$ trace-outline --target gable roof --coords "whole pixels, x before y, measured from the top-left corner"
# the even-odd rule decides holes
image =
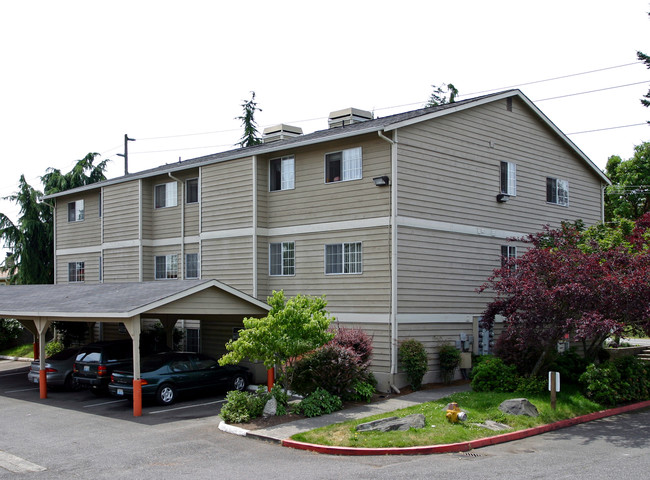
[[[88,284],[27,285],[11,285],[0,288],[0,318],[26,318],[43,317],[72,319],[105,318],[127,319],[209,289],[216,289],[236,297],[265,311],[271,310],[269,306],[253,297],[215,280],[180,280],[167,282],[163,281],[143,282]]]
[[[530,100],[519,89],[513,89],[432,107],[428,107],[339,127],[325,129],[279,141],[231,150],[165,165],[68,190],[45,196],[44,198],[54,198],[100,187],[187,169],[215,163],[285,150],[292,147],[299,147],[382,131],[391,131],[406,126],[425,121],[510,97],[519,97],[555,133],[607,184],[612,183],[601,170]]]

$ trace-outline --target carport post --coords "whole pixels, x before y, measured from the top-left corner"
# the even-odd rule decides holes
[[[136,417],[142,416],[142,387],[140,363],[140,344],[141,322],[140,316],[138,315],[129,319],[130,320],[124,323],[132,338],[133,344],[133,415]]]
[[[47,399],[47,386],[45,364],[45,348],[46,340],[45,336],[50,324],[50,321],[39,317],[34,319],[34,323],[38,333],[39,359],[39,391],[41,399]]]

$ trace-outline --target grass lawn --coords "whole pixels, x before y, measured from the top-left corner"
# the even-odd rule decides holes
[[[24,345],[20,345],[6,350],[0,351],[0,355],[7,356],[18,357],[33,358],[33,344],[26,344]]]
[[[532,395],[525,395],[518,393],[468,392],[458,393],[436,401],[410,407],[392,412],[337,424],[294,435],[293,440],[320,445],[374,448],[423,446],[464,442],[508,432],[525,429],[602,410],[603,406],[587,399],[575,389],[563,386],[563,390],[557,394],[556,411],[550,408],[550,394]],[[354,427],[358,424],[391,416],[401,417],[418,413],[425,414],[426,426],[421,429],[413,429],[403,432],[357,432]],[[507,415],[497,409],[501,402],[507,399],[526,397],[537,407],[540,415],[535,418],[524,416]],[[446,418],[446,405],[451,402],[457,402],[462,410],[467,412],[468,420],[463,423],[451,424]],[[474,425],[489,420],[509,425],[511,430],[496,432]]]

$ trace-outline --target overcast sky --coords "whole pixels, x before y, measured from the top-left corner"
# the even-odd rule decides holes
[[[255,116],[260,128],[283,122],[298,126],[306,133],[326,128],[328,112],[352,106],[374,112],[377,117],[414,109],[426,103],[434,84],[454,83],[463,98],[518,86],[601,169],[613,153],[629,159],[635,145],[650,139],[647,125],[616,128],[650,121],[650,111],[638,102],[650,87],[650,70],[636,60],[637,49],[650,54],[649,0],[550,0],[534,2],[502,0],[410,1],[223,1],[2,1],[0,8],[0,197],[15,192],[20,174],[41,190],[40,178],[49,166],[66,172],[90,151],[109,159],[108,178],[123,175],[122,153],[124,133],[137,140],[129,144],[130,172],[230,149],[240,138],[241,103],[255,90],[261,111]],[[0,199],[0,211],[16,220],[19,212],[13,204]]]

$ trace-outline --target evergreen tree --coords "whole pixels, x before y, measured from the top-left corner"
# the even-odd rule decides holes
[[[257,111],[262,111],[262,109],[258,107],[255,101],[255,92],[251,91],[251,100],[246,101],[241,105],[243,110],[243,115],[235,118],[241,121],[244,131],[240,142],[237,144],[242,147],[248,147],[262,143],[257,127],[257,124],[254,117]]]

